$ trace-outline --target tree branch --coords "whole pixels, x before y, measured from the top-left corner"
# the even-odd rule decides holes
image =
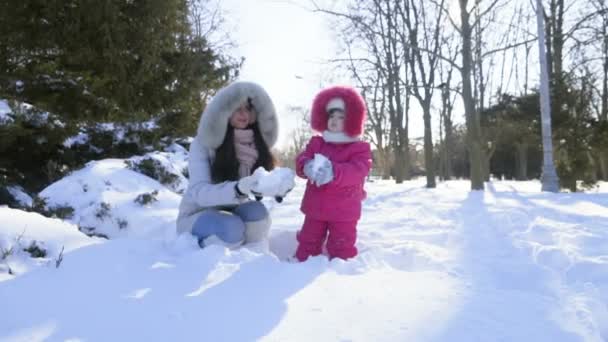
[[[453,27],[458,33],[460,36],[462,33],[461,28],[454,22],[450,15],[449,11],[444,7],[440,5],[439,4],[436,0],[427,0],[430,2],[436,5],[440,10],[440,11],[444,12],[444,13],[452,25]]]
[[[515,43],[510,45],[495,49],[490,50],[481,55],[482,59],[483,58],[495,53],[507,50],[518,47],[520,46],[529,44],[537,40],[536,38],[532,39],[521,42]]]
[[[495,6],[501,1],[499,0],[494,0],[494,2],[489,5],[486,9],[479,14],[475,20],[471,25],[472,27],[476,26],[481,19],[487,14],[492,11]],[[475,5],[473,9],[470,11],[472,12],[477,5]]]

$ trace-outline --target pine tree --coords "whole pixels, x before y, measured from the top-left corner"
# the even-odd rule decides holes
[[[37,191],[64,174],[67,168],[76,167],[85,161],[62,145],[65,138],[100,122],[136,123],[154,118],[161,127],[145,139],[158,141],[160,137],[175,137],[194,133],[203,104],[203,94],[210,94],[230,80],[238,66],[212,49],[204,37],[193,35],[188,20],[188,0],[143,1],[139,0],[5,0],[0,2],[0,99],[9,99],[13,104],[26,103],[35,106],[30,110],[14,110],[15,119],[12,123],[0,126],[0,175],[9,183],[28,179],[31,191]],[[54,125],[35,126],[30,119],[40,113],[53,116]],[[112,152],[94,157],[112,156]]]
[[[0,13],[0,52],[0,96],[34,104],[42,109],[59,114],[69,120],[126,120],[136,118],[147,118],[162,112],[171,113],[190,110],[194,107],[200,108],[200,93],[207,87],[214,88],[226,81],[231,65],[221,65],[222,59],[210,49],[206,42],[192,37],[187,17],[188,9],[186,0],[153,1],[85,0],[78,1],[4,0]]]

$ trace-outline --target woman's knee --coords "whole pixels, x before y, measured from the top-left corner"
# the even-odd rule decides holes
[[[238,215],[244,222],[248,222],[259,221],[265,219],[269,216],[268,210],[266,208],[263,203],[256,201],[251,201],[240,205],[233,210],[234,214]]]
[[[227,243],[232,244],[243,242],[245,238],[245,224],[239,217],[227,212],[222,212],[215,210],[208,210],[201,215],[195,222],[191,233],[198,238],[199,242],[213,235],[217,236],[221,240]]]

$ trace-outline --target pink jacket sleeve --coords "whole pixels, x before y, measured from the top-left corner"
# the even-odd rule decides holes
[[[303,178],[307,178],[303,171],[304,166],[308,161],[313,159],[315,154],[320,150],[322,143],[322,138],[318,136],[314,136],[308,143],[304,151],[299,154],[296,158],[296,173],[299,177]]]
[[[334,177],[332,181],[327,185],[340,187],[356,185],[361,185],[364,181],[365,177],[369,174],[372,164],[372,158],[370,146],[367,142],[362,142],[357,144],[352,156],[348,162],[332,162]]]

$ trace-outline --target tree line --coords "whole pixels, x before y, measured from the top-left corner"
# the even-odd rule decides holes
[[[539,178],[542,172],[541,108],[539,99],[540,77],[536,7],[540,3],[550,91],[553,155],[561,187],[574,191],[608,178],[608,4],[602,0],[457,0],[353,0],[329,7],[310,0],[311,10],[328,15],[343,48],[337,57],[327,61],[346,70],[361,89],[369,107],[367,138],[374,145],[376,170],[385,178],[393,177],[398,184],[423,171],[427,187],[435,187],[436,179],[470,178],[472,189],[482,189],[490,175],[512,179]],[[424,123],[423,156],[421,161],[417,144],[409,134],[413,115],[420,115]],[[465,117],[464,124],[455,124],[455,114]],[[433,125],[439,126],[438,136],[433,136]]]

